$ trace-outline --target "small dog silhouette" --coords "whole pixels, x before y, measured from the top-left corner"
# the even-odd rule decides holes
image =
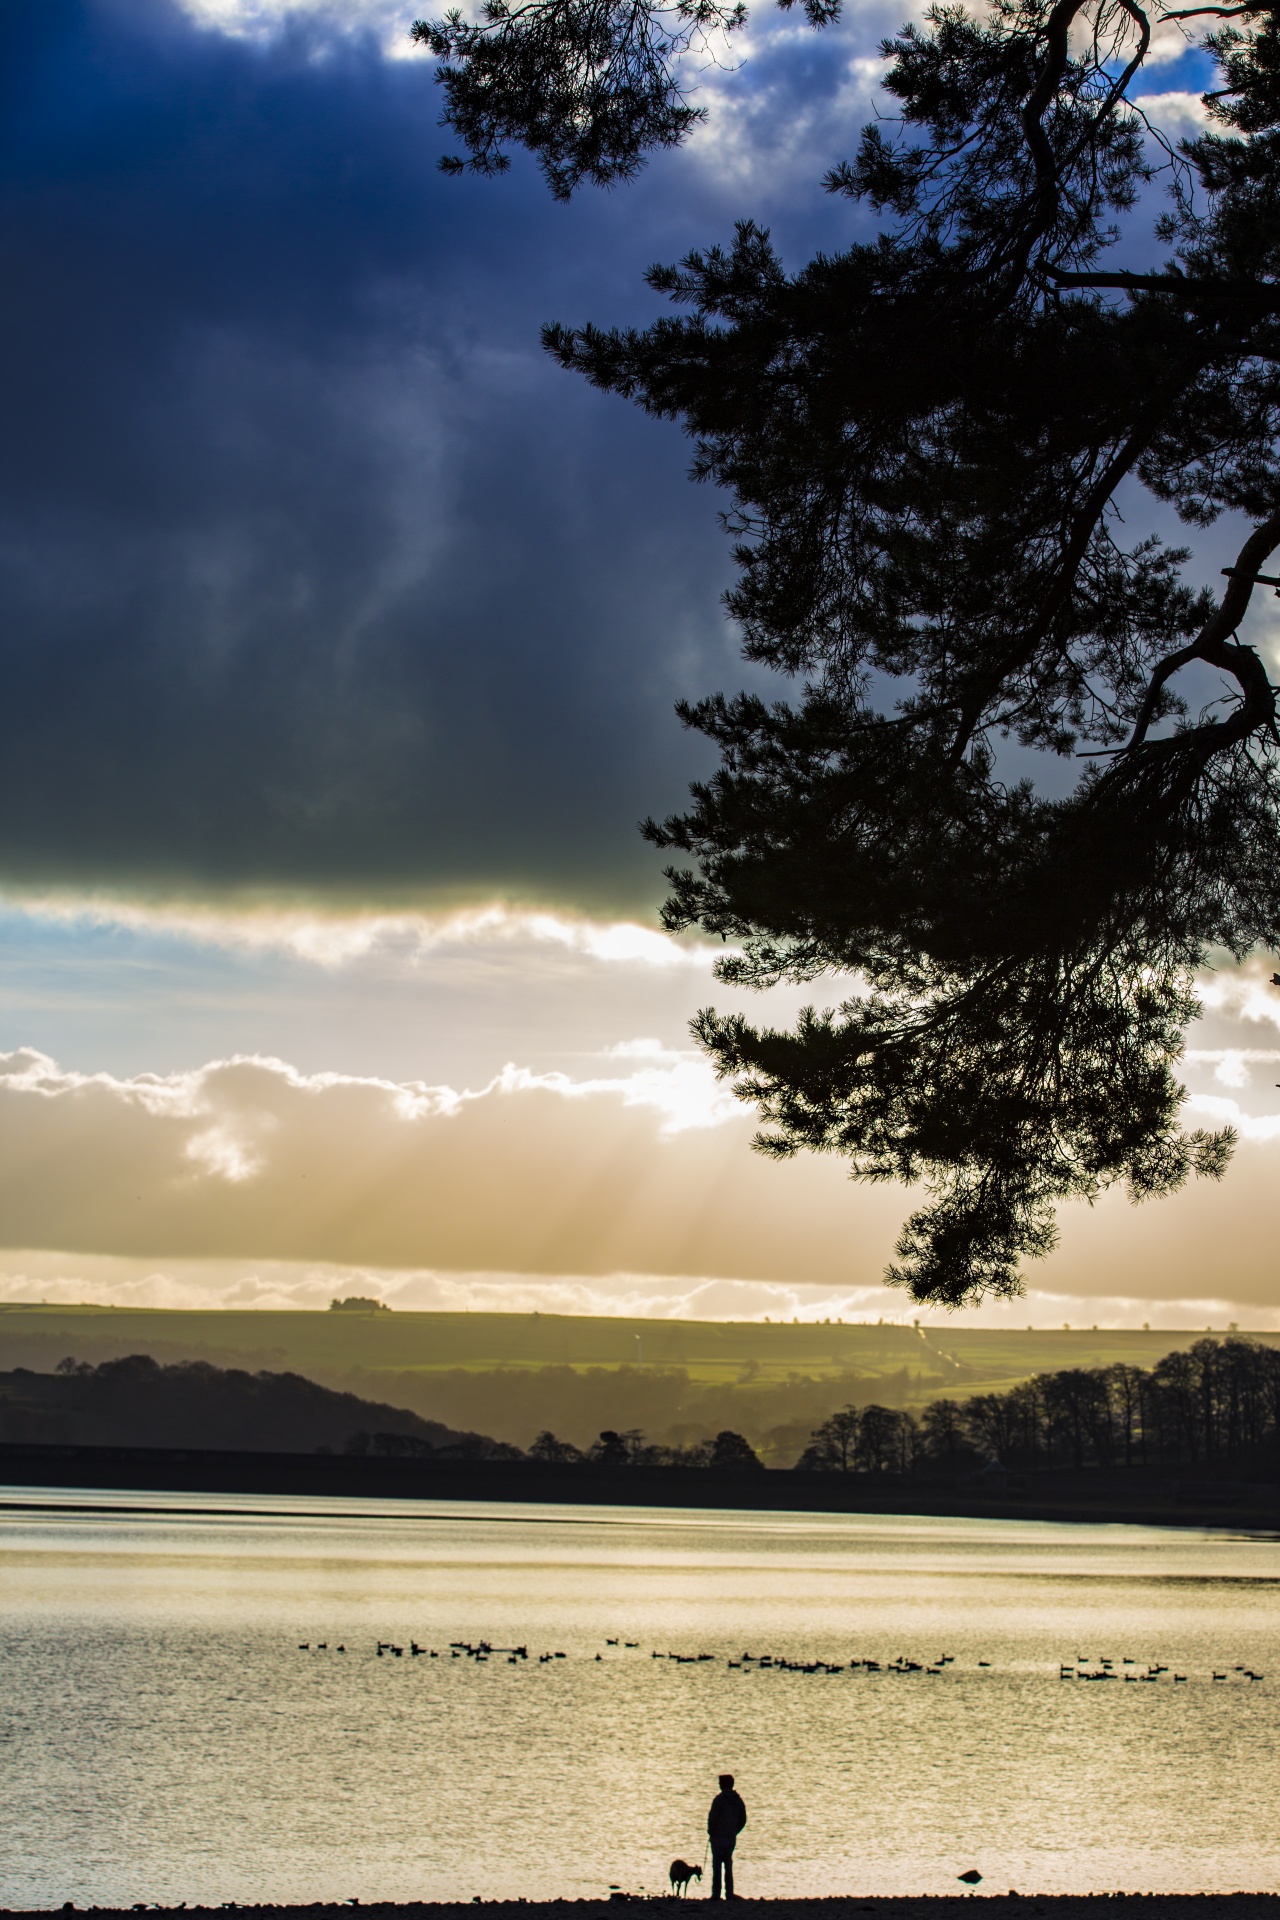
[[[676,1859],[671,1865],[669,1872],[670,1883],[674,1892],[686,1896],[689,1882],[695,1879],[701,1882],[703,1871],[701,1865],[692,1865],[681,1859]]]

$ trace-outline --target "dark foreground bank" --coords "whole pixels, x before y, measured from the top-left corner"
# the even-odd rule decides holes
[[[1107,1474],[1058,1470],[999,1477],[981,1474],[931,1477],[777,1470],[737,1473],[643,1466],[621,1468],[566,1466],[530,1461],[454,1460],[127,1447],[0,1444],[0,1486],[94,1490],[477,1501],[1029,1519],[1273,1530],[1280,1526],[1280,1489],[1268,1484],[1241,1484],[1135,1469]]]
[[[845,1920],[855,1915],[876,1915],[889,1920],[972,1920],[971,1899],[981,1897],[988,1920],[1009,1920],[1009,1916],[1035,1913],[1053,1920],[1104,1920],[1110,1911],[1131,1913],[1137,1908],[1155,1920],[1248,1920],[1263,1913],[1272,1920],[1280,1906],[1280,1895],[1268,1892],[1194,1895],[1123,1893],[1070,1896],[1008,1893],[994,1895],[863,1898],[854,1895],[819,1899],[740,1900],[734,1904],[766,1920]],[[684,1903],[669,1897],[616,1902],[606,1898],[541,1902],[512,1901],[500,1902],[381,1904],[344,1903],[337,1905],[146,1908],[157,1913],[218,1913],[233,1910],[242,1915],[286,1915],[292,1920],[335,1920],[356,1910],[373,1920],[453,1920],[516,1907],[539,1920],[617,1920],[621,1904],[660,1908],[673,1915]],[[129,1909],[89,1908],[78,1911],[130,1920],[141,1907]],[[44,1920],[56,1908],[36,1910]],[[3,1910],[18,1919],[20,1910]]]

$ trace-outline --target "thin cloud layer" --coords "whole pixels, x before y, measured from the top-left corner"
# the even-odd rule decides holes
[[[89,895],[31,893],[0,900],[0,912],[69,931],[109,929],[251,954],[280,953],[330,969],[387,958],[410,966],[430,958],[478,951],[562,954],[605,965],[707,973],[726,948],[700,940],[677,940],[655,927],[627,920],[606,921],[495,902],[468,909],[393,912],[291,904],[286,900],[159,901]]]
[[[517,1312],[682,1319],[887,1321],[904,1324],[920,1317],[901,1295],[885,1287],[855,1287],[838,1290],[806,1284],[708,1277],[617,1274],[594,1276],[406,1270],[316,1262],[201,1260],[150,1262],[116,1256],[51,1253],[27,1249],[0,1255],[0,1303],[94,1304],[166,1309],[325,1310],[331,1299],[355,1293],[380,1298],[398,1311]],[[1135,1296],[1056,1292],[1032,1286],[1024,1299],[991,1303],[964,1315],[965,1323],[1022,1327],[1154,1326],[1162,1329],[1227,1330],[1233,1323],[1258,1331],[1280,1328],[1280,1309],[1213,1297],[1154,1301]],[[925,1325],[948,1325],[927,1317]]]

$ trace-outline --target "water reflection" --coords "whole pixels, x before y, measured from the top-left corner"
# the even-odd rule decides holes
[[[209,1497],[23,1493],[0,1494],[0,1550],[4,1556],[0,1902],[13,1907],[99,1902],[572,1896],[663,1885],[673,1856],[702,1860],[707,1805],[719,1772],[734,1771],[752,1812],[736,1861],[741,1893],[951,1891],[962,1868],[980,1867],[985,1891],[1264,1888],[1276,1881],[1280,1763],[1272,1752],[1280,1647],[1272,1589],[1280,1579],[1280,1542],[1156,1529],[872,1518]],[[1109,1663],[1114,1685],[1076,1679]]]

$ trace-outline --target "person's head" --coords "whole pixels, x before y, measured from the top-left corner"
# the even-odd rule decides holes
[[[731,1790],[734,1786],[734,1775],[725,1773],[718,1776],[720,1788],[725,1791]]]

